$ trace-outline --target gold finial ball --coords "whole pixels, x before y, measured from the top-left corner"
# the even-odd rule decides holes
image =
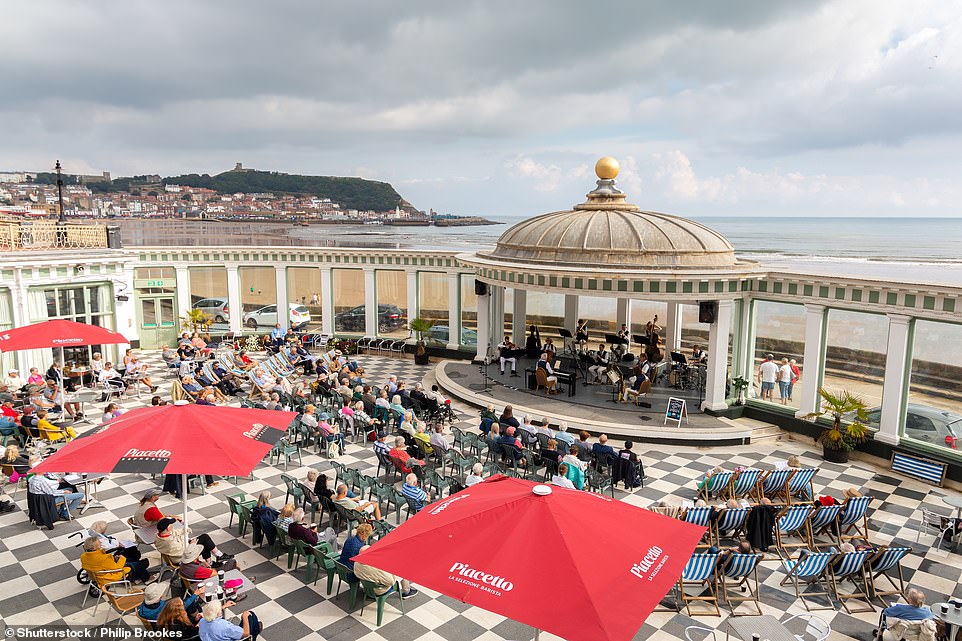
[[[616,178],[620,170],[620,164],[614,157],[606,156],[599,159],[595,166],[595,171],[598,178],[605,180],[610,180]]]

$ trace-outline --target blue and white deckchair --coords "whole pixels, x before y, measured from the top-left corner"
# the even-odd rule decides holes
[[[791,505],[784,508],[776,520],[775,526],[776,544],[780,550],[788,547],[813,546],[810,539],[809,518],[816,509],[811,505]],[[797,536],[802,542],[789,544],[785,543],[783,539],[793,535]]]
[[[847,613],[875,611],[875,606],[871,603],[866,568],[868,558],[874,554],[871,549],[844,553],[837,557],[831,565],[831,573],[833,589],[836,597],[840,602]],[[853,584],[855,591],[847,593],[840,592],[839,583],[849,580]],[[867,606],[859,609],[850,609],[847,602],[849,600],[864,601]]]
[[[733,538],[737,537],[738,532],[743,531],[746,520],[752,508],[748,507],[740,508],[725,508],[721,510],[716,519],[714,526],[715,540],[719,543],[723,532],[731,532],[730,536]]]
[[[763,556],[762,554],[733,554],[722,561],[719,570],[719,575],[721,586],[721,595],[730,609],[733,616],[738,616],[735,611],[736,604],[742,602],[754,602],[758,615],[762,614],[759,604],[759,585],[757,567]],[[737,588],[747,592],[747,596],[743,596],[738,591],[731,593]]]
[[[797,470],[795,474],[788,481],[786,493],[786,502],[792,504],[792,497],[801,498],[806,501],[812,501],[814,496],[812,481],[818,471],[818,468],[806,468]]]
[[[758,495],[757,486],[763,470],[751,468],[747,468],[737,471],[732,483],[730,492],[732,498],[738,499],[747,496]]]
[[[792,469],[780,469],[778,470],[772,470],[767,473],[761,481],[761,490],[763,497],[769,497],[783,495],[785,494],[787,482],[795,474],[796,470]]]
[[[677,588],[681,602],[676,602],[676,607],[680,612],[680,605],[684,604],[689,616],[693,616],[689,604],[694,601],[708,602],[713,604],[716,616],[720,616],[720,611],[718,607],[717,588],[717,568],[719,553],[696,553],[691,556],[684,569],[678,581]],[[693,596],[686,594],[685,585],[700,587],[708,587],[707,593]]]
[[[712,516],[714,512],[714,508],[709,505],[704,507],[694,507],[688,508],[685,512],[683,519],[686,522],[705,527],[708,529],[708,538],[711,539],[711,525]]]
[[[867,544],[869,541],[869,536],[867,516],[867,508],[872,500],[872,496],[862,496],[847,499],[839,516],[839,530],[841,539],[847,539],[862,538]],[[847,533],[854,529],[856,534],[850,535]]]
[[[814,539],[826,531],[831,539],[838,539],[838,529],[837,522],[843,506],[841,505],[822,505],[816,508],[816,512],[810,517],[810,528],[813,545],[818,546]]]
[[[782,558],[782,565],[788,575],[780,582],[781,586],[791,581],[794,586],[797,598],[801,599],[807,610],[818,609],[835,609],[828,590],[829,584],[829,564],[837,556],[837,552],[810,552],[806,550],[800,550],[798,560]],[[829,602],[829,606],[810,607],[806,597],[825,596]],[[815,587],[821,584],[824,589],[820,592],[807,590],[803,593],[800,587],[801,581]]]
[[[723,472],[717,472],[707,478],[705,483],[700,490],[701,496],[707,501],[713,497],[727,493],[735,472]]]
[[[905,595],[905,585],[900,561],[912,551],[910,547],[881,547],[869,561],[869,572],[872,576],[872,592],[874,597],[878,597],[880,602],[885,606],[884,596]],[[877,582],[880,576],[884,576],[895,590],[880,590]],[[896,584],[890,573],[893,570],[897,571],[898,584]]]

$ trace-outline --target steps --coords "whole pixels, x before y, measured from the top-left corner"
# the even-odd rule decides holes
[[[776,443],[782,440],[783,432],[778,426],[758,420],[742,417],[744,418],[733,419],[721,418],[719,419],[733,426],[750,429],[751,434],[750,439],[750,443],[754,445],[759,444],[771,444]]]

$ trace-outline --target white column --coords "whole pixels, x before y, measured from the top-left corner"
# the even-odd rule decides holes
[[[332,286],[332,272],[330,267],[325,266],[320,268],[320,300],[322,312],[321,329],[322,334],[330,336],[334,334],[334,313]]]
[[[229,318],[229,323],[230,331],[238,335],[242,332],[243,310],[241,302],[240,285],[238,266],[227,266],[227,279]]]
[[[738,317],[739,324],[736,330],[736,338],[735,342],[738,352],[736,376],[742,376],[747,380],[751,380],[751,367],[754,349],[751,334],[752,326],[751,321],[751,317],[753,306],[750,300],[743,298],[740,302],[740,313]]]
[[[796,417],[802,418],[818,410],[820,406],[818,391],[822,378],[821,373],[824,365],[825,355],[825,329],[827,312],[825,306],[814,304],[806,304],[806,320],[804,354],[800,377],[801,391],[799,398],[799,409],[796,413]],[[756,379],[755,371],[751,371],[752,375]]]
[[[514,288],[513,295],[513,341],[519,345],[523,345],[525,341],[527,321],[526,316],[526,297],[527,291],[523,289]]]
[[[620,330],[620,326],[623,324],[628,326],[630,331],[631,318],[630,315],[630,299],[622,298],[618,298],[616,304],[616,326],[615,333]]]
[[[112,294],[116,295],[121,289],[127,297],[128,301],[115,301],[115,329],[131,341],[139,341],[139,326],[137,322],[136,306],[138,301],[134,287],[134,267],[127,267],[123,270],[122,281],[125,287],[120,287],[115,283]]]
[[[574,335],[577,327],[577,323],[579,319],[579,309],[580,297],[577,295],[572,295],[566,294],[564,301],[564,328],[570,331]]]
[[[418,302],[419,296],[418,283],[419,281],[418,272],[415,270],[406,272],[406,284],[407,314],[408,323],[419,317],[420,311]],[[408,341],[415,342],[415,338],[411,337]]]
[[[176,284],[177,311],[178,316],[186,316],[189,312],[192,305],[189,268],[186,266],[175,266]]]
[[[477,351],[475,361],[482,361],[487,358],[488,351],[490,343],[490,302],[491,296],[488,294],[477,296]],[[487,290],[490,292],[490,285]]]
[[[909,316],[889,314],[888,341],[883,387],[880,424],[878,433],[874,436],[875,440],[894,445],[898,445],[900,438],[899,431],[903,419],[906,400],[905,388],[908,381],[911,353],[911,344],[912,320]]]
[[[287,272],[286,266],[275,265],[275,279],[276,295],[277,315],[278,321],[285,330],[289,327],[289,304],[288,295]]]
[[[365,316],[365,336],[376,336],[378,328],[378,313],[376,291],[376,284],[375,273],[373,269],[364,269]]]
[[[670,302],[667,305],[667,314],[664,323],[660,323],[663,327],[663,339],[668,350],[671,351],[681,351],[682,312],[680,303]]]
[[[499,344],[503,338],[505,331],[504,304],[504,287],[500,286],[489,287],[491,291],[492,308],[490,336],[493,345]]]
[[[725,392],[729,358],[728,344],[731,325],[731,314],[732,300],[724,300],[717,303],[717,311],[715,323],[710,324],[709,335],[708,357],[709,361],[706,382],[705,399],[702,405],[702,409],[720,411],[727,409],[726,396]]]
[[[460,274],[456,273],[448,273],[448,317],[449,337],[447,347],[449,349],[457,349],[460,347],[461,333],[461,315]]]
[[[14,287],[11,292],[12,316],[13,327],[17,328],[26,326],[30,324],[28,309],[28,289],[24,282],[21,268],[14,268]],[[31,351],[22,350],[15,352],[17,365],[23,379],[29,378],[30,358]]]

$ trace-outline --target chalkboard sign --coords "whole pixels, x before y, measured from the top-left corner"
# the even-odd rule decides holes
[[[668,420],[676,421],[679,428],[683,419],[688,423],[688,418],[686,400],[681,398],[669,397],[666,408],[665,417],[663,424],[667,424]]]

